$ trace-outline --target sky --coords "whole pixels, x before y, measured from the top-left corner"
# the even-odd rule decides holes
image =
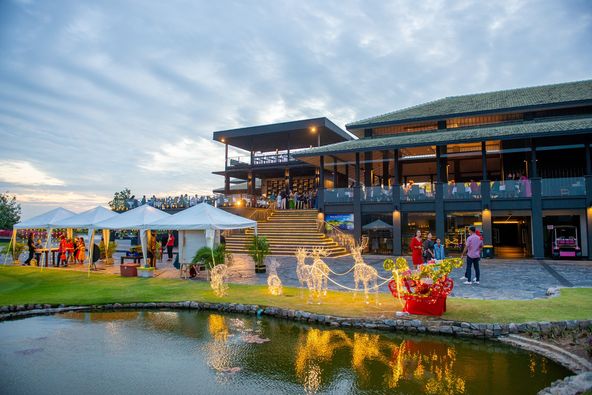
[[[208,194],[223,184],[223,177],[211,173],[224,167],[224,146],[212,140],[212,131],[323,116],[344,127],[346,123],[447,96],[587,79],[592,78],[592,1],[557,0],[553,1],[309,1],[295,0],[143,1],[68,1],[0,0],[0,191],[15,194],[22,207],[23,220],[60,205],[77,212],[107,203],[115,192],[127,187],[136,195]]]

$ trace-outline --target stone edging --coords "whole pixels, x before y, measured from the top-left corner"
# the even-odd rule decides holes
[[[264,315],[312,323],[323,324],[333,327],[346,327],[418,333],[438,334],[472,338],[492,339],[511,334],[539,332],[543,334],[570,329],[586,329],[592,327],[592,320],[574,320],[551,322],[532,322],[517,324],[511,323],[507,324],[475,323],[444,320],[424,320],[402,317],[394,319],[348,318],[312,313],[305,311],[253,305],[230,303],[211,303],[191,301],[182,302],[163,302],[92,305],[67,306],[63,305],[37,304],[0,306],[0,321],[37,315],[51,314],[72,311],[99,311],[129,309],[180,309],[211,310],[238,313]]]

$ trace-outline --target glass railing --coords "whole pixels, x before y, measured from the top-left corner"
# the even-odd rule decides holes
[[[251,157],[249,156],[238,156],[236,157],[229,157],[227,160],[227,167],[240,167],[249,166],[251,161]]]
[[[389,187],[382,187],[378,186],[376,187],[366,187],[361,190],[361,201],[370,202],[392,202],[393,199],[392,194],[392,189]]]
[[[443,194],[445,200],[466,200],[481,199],[481,182],[470,182],[462,183],[458,183],[449,183],[443,186]]]
[[[542,186],[542,196],[551,196],[555,197],[562,196],[583,196],[586,194],[585,181],[585,177],[572,177],[568,178],[546,178],[541,180]]]
[[[491,182],[490,187],[490,195],[492,199],[505,199],[528,198],[532,197],[532,192],[530,180],[526,179],[520,180],[513,180],[497,181]]]
[[[435,196],[435,189],[434,184],[429,183],[415,183],[411,185],[401,186],[401,201],[413,201],[434,200]]]
[[[324,203],[349,203],[353,201],[354,192],[353,188],[324,188]]]

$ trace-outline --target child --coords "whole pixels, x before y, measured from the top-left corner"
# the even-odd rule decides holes
[[[434,257],[436,261],[441,260],[445,258],[444,246],[441,243],[441,241],[438,237],[434,246]]]

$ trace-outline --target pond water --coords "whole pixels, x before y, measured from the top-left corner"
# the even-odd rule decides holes
[[[6,394],[159,394],[196,393],[205,394],[320,393],[343,394],[347,393],[448,394],[534,394],[555,380],[570,375],[569,371],[546,358],[494,342],[463,340],[445,337],[418,336],[328,328],[275,319],[192,311],[141,311],[137,312],[76,313],[37,317],[0,323],[0,392]]]

